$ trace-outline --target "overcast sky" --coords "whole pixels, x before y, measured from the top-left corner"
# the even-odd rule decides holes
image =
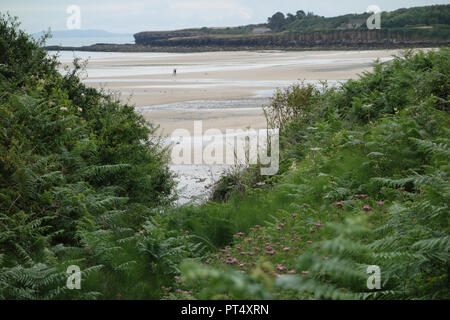
[[[23,28],[30,32],[38,32],[50,28],[55,31],[67,29],[66,22],[69,16],[66,12],[68,5],[78,5],[81,10],[81,29],[101,29],[118,33],[133,33],[146,30],[167,30],[190,27],[233,26],[265,22],[267,18],[277,11],[294,13],[298,10],[311,11],[322,16],[332,16],[349,13],[360,13],[365,11],[369,5],[376,5],[384,11],[390,11],[400,8],[438,4],[448,4],[450,0],[319,0],[315,1],[309,0],[146,0],[140,1],[132,0],[8,0],[0,0],[0,11],[5,14],[7,10],[13,15],[19,17]]]

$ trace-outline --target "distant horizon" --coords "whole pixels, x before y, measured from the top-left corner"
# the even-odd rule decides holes
[[[57,34],[59,35],[63,33],[68,34],[72,33],[74,35],[78,33],[79,34],[94,33],[103,33],[103,36],[111,37],[120,36],[132,36],[135,34],[133,33],[121,33],[111,32],[107,30],[101,29],[77,29],[73,30],[50,30],[51,34],[53,35]],[[46,31],[39,31],[41,32],[32,33],[33,36],[41,35],[46,33]]]
[[[247,0],[231,0],[225,3],[220,0],[173,0],[165,1],[159,0],[137,1],[99,0],[95,4],[87,0],[80,0],[75,3],[81,8],[81,28],[77,31],[87,31],[92,30],[105,31],[109,33],[130,35],[144,31],[166,31],[207,27],[236,27],[245,25],[266,23],[268,17],[279,11],[285,13],[294,13],[299,10],[310,12],[326,17],[338,16],[348,14],[359,14],[365,12],[368,6],[376,5],[383,11],[393,11],[403,8],[448,4],[447,0],[436,0],[431,3],[425,0],[343,0],[339,2],[328,0],[314,3],[304,0],[281,0],[276,3],[269,1]],[[0,6],[0,12],[4,13],[8,12],[13,16],[17,16],[23,29],[32,34],[44,32],[50,28],[54,32],[68,31],[66,24],[68,16],[67,7],[73,4],[72,1],[41,0],[38,4],[31,0],[16,1],[10,0],[3,0]]]

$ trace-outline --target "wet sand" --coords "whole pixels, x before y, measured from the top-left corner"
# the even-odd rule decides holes
[[[149,107],[191,101],[227,100],[251,98],[262,94],[268,97],[275,88],[285,87],[292,83],[303,81],[335,80],[342,81],[355,78],[363,72],[371,69],[372,62],[376,59],[388,60],[400,50],[376,50],[374,51],[328,51],[288,52],[272,51],[250,52],[216,52],[179,54],[147,53],[75,53],[84,58],[91,57],[87,70],[88,77],[85,82],[89,86],[111,90],[120,94],[122,101],[132,103],[139,107]],[[264,128],[266,123],[261,108],[254,106],[245,110],[209,108],[199,109],[194,108],[184,109],[183,108],[154,110],[147,108],[142,112],[145,118],[161,126],[161,133],[167,134],[178,128],[189,128],[193,120],[204,120],[204,128]],[[66,54],[61,60],[66,64],[70,61],[71,55]],[[172,70],[177,68],[177,75],[173,77]]]

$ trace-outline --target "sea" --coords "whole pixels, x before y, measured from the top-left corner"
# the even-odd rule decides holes
[[[60,46],[75,47],[88,46],[93,45],[98,43],[115,44],[134,44],[135,42],[134,37],[130,35],[126,37],[69,37],[65,38],[57,37],[51,38],[46,41],[46,46]]]

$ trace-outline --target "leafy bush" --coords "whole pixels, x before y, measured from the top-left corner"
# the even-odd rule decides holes
[[[121,104],[111,96],[84,86],[78,76],[82,64],[75,60],[75,68],[63,76],[58,72],[56,59],[47,55],[37,42],[20,30],[15,19],[2,16],[0,20],[0,89],[0,234],[1,276],[0,297],[11,299],[94,298],[99,296],[110,297],[115,287],[120,287],[124,277],[131,272],[141,272],[132,268],[140,254],[135,236],[154,213],[151,209],[170,203],[174,183],[168,167],[168,154],[154,134],[156,129],[135,112],[132,106]],[[94,290],[85,290],[82,295],[67,290],[65,268],[72,264],[78,264],[83,272],[83,285]],[[103,277],[108,277],[99,288],[93,284]],[[155,291],[155,282],[148,285],[147,291]]]

